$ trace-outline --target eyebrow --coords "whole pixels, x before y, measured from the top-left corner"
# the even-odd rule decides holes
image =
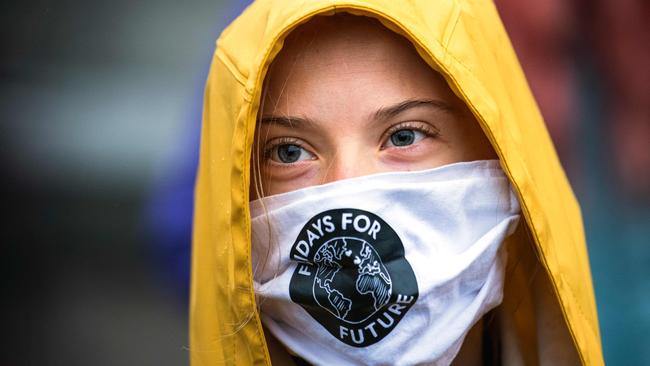
[[[266,115],[260,118],[260,122],[263,124],[276,124],[284,127],[291,128],[303,128],[310,127],[314,125],[313,121],[308,119],[299,117],[291,116]]]
[[[396,104],[378,109],[373,115],[376,120],[382,120],[389,119],[396,116],[405,111],[413,108],[425,106],[437,109],[447,113],[454,113],[456,109],[449,104],[443,101],[430,99],[410,99]],[[263,124],[276,124],[288,128],[297,128],[302,129],[314,126],[315,122],[309,119],[293,116],[265,115],[260,118],[260,122]]]
[[[381,108],[374,113],[374,118],[378,120],[383,120],[392,118],[407,110],[418,107],[425,106],[431,107],[447,113],[454,113],[455,109],[452,105],[443,101],[430,99],[411,99],[393,105]]]

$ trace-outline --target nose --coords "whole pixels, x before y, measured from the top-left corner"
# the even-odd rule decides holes
[[[370,156],[350,149],[346,149],[341,151],[322,167],[321,179],[323,184],[346,179],[372,174],[376,172],[375,164]]]

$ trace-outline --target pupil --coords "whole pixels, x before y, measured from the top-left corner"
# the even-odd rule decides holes
[[[415,138],[415,134],[414,131],[410,130],[400,130],[391,135],[390,139],[392,143],[396,146],[405,146],[410,145],[414,142]]]
[[[284,163],[291,163],[296,162],[299,158],[301,154],[301,149],[298,145],[286,144],[278,147],[278,156],[280,160]]]

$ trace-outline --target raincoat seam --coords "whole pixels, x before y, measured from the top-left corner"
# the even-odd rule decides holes
[[[444,43],[441,43],[441,45],[446,52],[446,54],[454,59],[458,62],[462,64],[462,63],[453,57],[450,53],[448,49],[449,42],[450,42],[455,32],[458,23],[460,19],[460,11],[458,10],[460,6],[457,1],[454,1],[455,6],[453,12],[454,10],[454,17],[455,17],[453,25],[449,32],[449,20],[445,27],[445,33],[449,33],[445,38]]]
[[[587,318],[582,308],[582,307],[577,300],[577,299],[572,289],[571,290],[569,286],[566,287],[569,287],[569,291],[574,301],[575,307],[577,308],[578,312],[584,320],[587,320]],[[587,325],[587,326],[591,331],[594,338],[596,334],[594,330],[591,326],[588,321],[586,321]],[[583,360],[586,365],[586,358],[583,358]],[[578,353],[581,354],[581,352]]]
[[[245,87],[245,83],[246,77],[239,70],[235,65],[231,58],[222,47],[218,47],[215,51],[215,56],[226,68],[230,72],[234,78],[240,85]]]
[[[573,287],[569,285],[571,282],[566,280],[564,274],[560,271],[560,276],[567,285],[565,286],[570,291],[571,295],[574,300],[574,306],[576,306],[580,314],[585,321],[594,338],[598,339],[599,335],[595,328],[594,328],[592,323],[589,321],[581,303],[578,300],[576,296]],[[567,205],[563,204],[562,206],[565,216],[569,216],[567,213]],[[587,255],[587,266],[588,264],[588,252]],[[580,215],[580,221],[582,221],[582,217]]]
[[[397,27],[410,38],[409,41],[413,43],[425,51],[433,61],[440,60],[436,57],[434,57],[434,52],[426,45],[429,43],[436,43],[444,53],[444,56],[453,60],[455,64],[459,65],[465,70],[472,75],[473,81],[479,83],[483,87],[475,73],[466,65],[452,54],[447,47],[452,35],[460,19],[460,11],[455,10],[456,14],[452,31],[444,44],[436,39],[429,40],[429,42],[424,41],[426,38],[419,32],[415,32],[407,27],[401,22],[394,17],[381,10],[361,5],[353,4],[349,4],[344,6],[339,6],[339,8],[345,9],[345,8],[365,11],[370,15],[389,21]],[[438,66],[443,66],[443,62],[437,62]],[[449,21],[448,21],[444,28],[448,28]],[[450,71],[445,74],[451,75]]]

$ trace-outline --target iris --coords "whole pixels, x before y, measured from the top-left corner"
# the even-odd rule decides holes
[[[390,137],[391,143],[395,146],[407,146],[413,144],[415,140],[415,131],[408,129],[403,129],[405,130],[400,130],[394,133]]]
[[[277,152],[279,160],[285,163],[293,163],[299,160],[302,152],[302,148],[300,146],[292,144],[284,144],[277,147]]]

